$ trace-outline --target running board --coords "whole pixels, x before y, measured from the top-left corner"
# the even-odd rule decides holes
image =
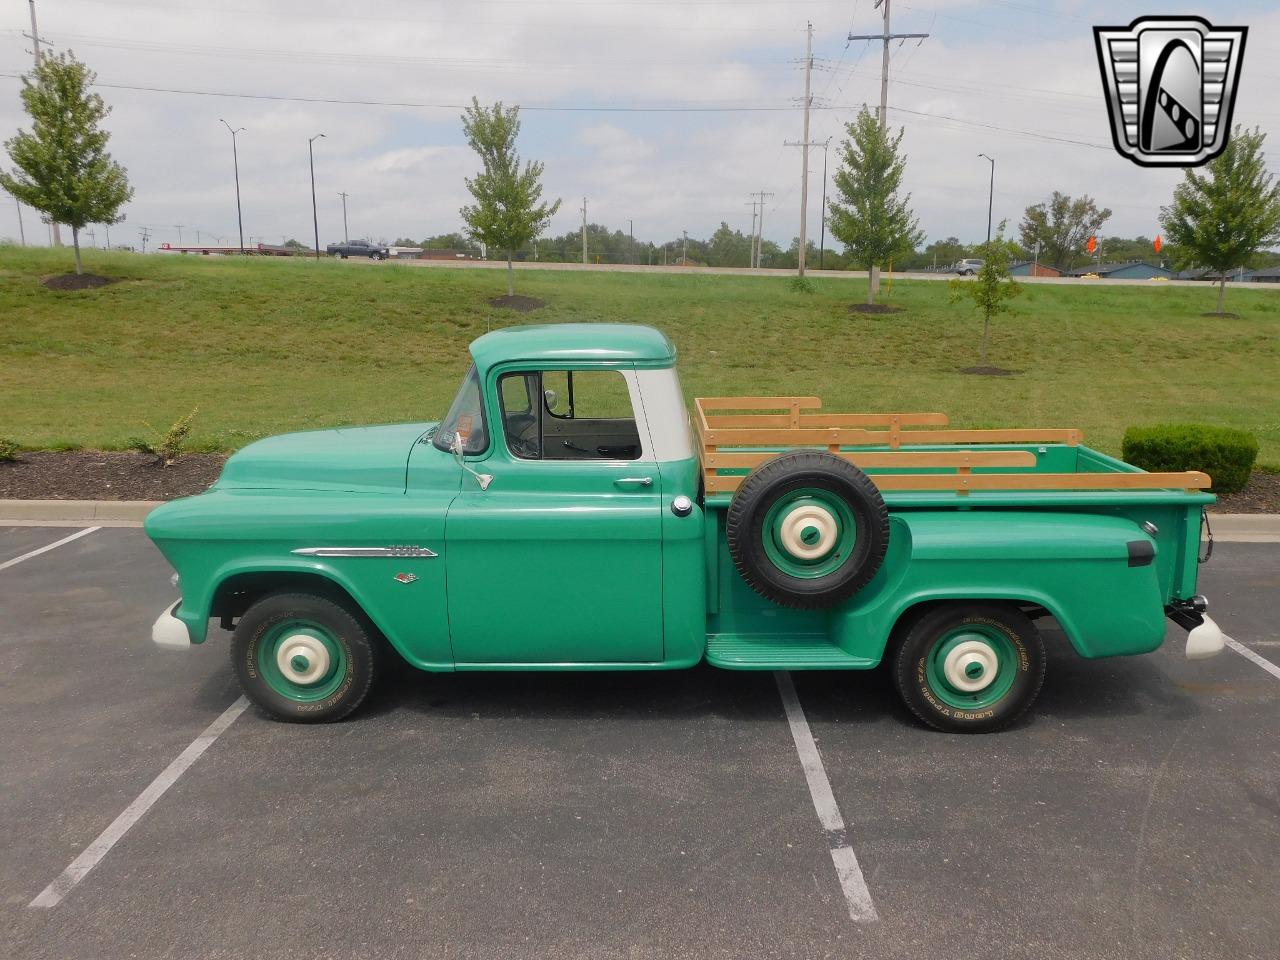
[[[739,670],[799,670],[868,669],[876,666],[876,661],[853,656],[823,637],[768,636],[758,635],[711,635],[707,639],[706,661],[716,667]]]

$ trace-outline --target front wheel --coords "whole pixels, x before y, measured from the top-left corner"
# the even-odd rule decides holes
[[[231,645],[233,666],[245,695],[274,718],[287,721],[311,723],[338,720],[355,710],[366,698],[379,671],[379,649],[363,619],[329,598],[305,593],[278,593],[261,598],[248,609],[235,628]]]
[[[907,708],[926,724],[942,731],[972,733],[993,731],[1009,725],[1028,709],[1042,688],[1046,665],[1043,644],[1034,623],[1015,607],[1007,604],[978,602],[940,605],[909,621],[898,641],[892,665],[896,687]]]

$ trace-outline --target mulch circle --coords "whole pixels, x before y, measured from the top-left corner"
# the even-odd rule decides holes
[[[536,298],[519,295],[495,297],[487,301],[493,307],[510,309],[520,312],[529,312],[545,306],[545,302]]]
[[[1007,369],[989,365],[981,365],[963,368],[958,371],[964,374],[1000,377],[1005,377],[1014,375],[1021,371]]]
[[[23,453],[13,462],[0,462],[0,498],[15,499],[168,500],[203,492],[217,479],[226,458],[224,454],[186,454],[165,468],[154,456],[136,452],[72,451],[65,452],[37,451]]]
[[[1239,319],[1240,315],[1230,312],[1225,312],[1209,311],[1201,314],[1201,316],[1205,317],[1221,319]]]
[[[877,303],[868,304],[864,303],[850,304],[848,308],[850,313],[877,314],[886,314],[902,312],[903,308],[887,304]]]
[[[1213,512],[1228,513],[1280,513],[1280,473],[1254,472],[1243,490],[1238,493],[1228,494],[1218,494],[1218,501],[1212,508]]]
[[[98,288],[116,282],[118,278],[111,278],[89,273],[81,274],[70,273],[47,277],[42,280],[42,285],[49,289],[65,291]]]

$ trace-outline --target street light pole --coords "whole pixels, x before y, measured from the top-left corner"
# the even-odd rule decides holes
[[[992,218],[994,183],[994,170],[995,162],[993,158],[984,153],[980,153],[978,156],[988,159],[990,163],[990,179],[989,202],[987,237],[987,244],[991,243]]]
[[[628,219],[630,239],[629,262],[635,263],[634,224],[633,219]]]
[[[14,198],[17,215],[20,234],[20,239],[21,245],[25,247],[25,231],[23,222],[21,205],[16,196]]]
[[[319,259],[318,224],[318,217],[316,203],[314,169],[314,163],[313,144],[315,139],[324,138],[325,134],[321,133],[309,138],[308,142],[311,180],[311,193],[313,209],[313,224],[315,248],[314,253],[317,260]]]
[[[240,188],[238,174],[238,154],[236,138],[238,132],[243,132],[244,128],[232,128],[225,120],[220,118],[232,135],[233,145],[233,159],[235,178],[236,198],[240,253],[244,254],[244,239],[241,207]]]
[[[345,192],[340,192],[339,195],[342,199],[343,213],[344,237],[344,243],[349,243],[349,238],[347,222],[347,206],[346,202],[349,195]]]

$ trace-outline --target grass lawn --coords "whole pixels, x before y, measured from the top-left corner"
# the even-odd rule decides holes
[[[1211,287],[1031,285],[994,324],[990,363],[1020,372],[1005,378],[964,375],[957,369],[976,364],[981,321],[971,303],[949,303],[946,283],[895,281],[887,301],[904,309],[891,315],[850,315],[846,306],[865,297],[863,281],[816,279],[813,295],[793,292],[784,278],[528,271],[517,275],[517,292],[546,300],[547,307],[525,315],[492,308],[485,301],[506,291],[499,271],[424,269],[399,265],[281,259],[232,259],[86,252],[86,269],[122,279],[101,289],[73,292],[47,291],[39,279],[70,268],[70,252],[0,247],[0,434],[33,449],[71,444],[114,449],[136,436],[151,437],[199,406],[192,437],[198,449],[233,449],[265,434],[322,426],[439,418],[467,367],[467,343],[488,329],[521,322],[638,321],[663,329],[678,345],[687,395],[814,394],[832,411],[940,410],[957,426],[1080,426],[1091,445],[1116,454],[1126,426],[1192,420],[1241,427],[1258,435],[1263,463],[1280,464],[1280,291],[1229,287],[1226,304],[1240,319],[1203,317],[1215,304]]]

